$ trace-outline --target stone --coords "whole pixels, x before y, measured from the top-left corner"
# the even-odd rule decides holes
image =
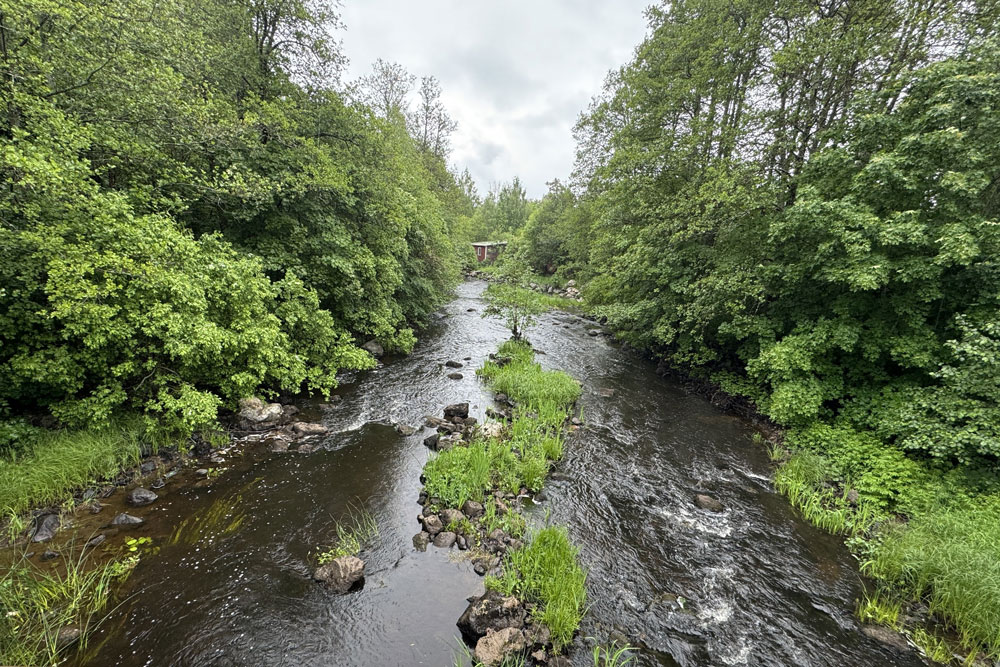
[[[89,503],[90,510],[92,514],[96,514],[100,513],[103,509],[104,505],[99,502],[95,500]]]
[[[601,397],[606,398],[612,398],[615,394],[615,390],[608,388],[601,388],[598,393]]]
[[[440,518],[436,515],[430,515],[424,517],[423,523],[425,531],[429,533],[432,536],[436,535],[442,531],[444,527]]]
[[[441,548],[449,548],[455,544],[457,540],[457,534],[450,531],[443,531],[434,536],[433,542],[434,546]]]
[[[241,399],[239,403],[239,416],[244,427],[252,427],[261,425],[279,420],[284,414],[282,406],[277,403],[265,403],[259,398],[254,397]]]
[[[475,573],[483,577],[487,572],[489,568],[488,564],[484,560],[479,559],[474,562],[473,567]]]
[[[484,508],[483,504],[472,500],[467,500],[462,507],[462,513],[471,518],[478,518],[484,514]]]
[[[436,433],[431,435],[424,438],[423,443],[424,445],[433,450],[437,449],[438,443],[440,436]]]
[[[195,471],[195,474],[202,477],[207,477],[209,473],[209,470],[205,468],[200,468]]]
[[[564,656],[554,656],[549,659],[548,667],[572,667],[572,663],[568,657]]]
[[[457,624],[463,635],[469,643],[477,642],[479,638],[485,636],[490,629],[495,631],[507,628],[513,628],[519,630],[524,624],[526,613],[524,608],[515,597],[505,597],[497,591],[488,591],[483,596],[473,599],[458,621]]]
[[[366,342],[361,347],[369,352],[376,358],[381,358],[385,353],[383,346],[373,339]]]
[[[456,509],[445,509],[439,513],[440,518],[445,526],[460,522],[466,519],[464,513]]]
[[[354,556],[342,556],[319,567],[313,575],[315,580],[323,583],[330,589],[339,594],[347,593],[364,578],[365,562]]]
[[[425,416],[425,421],[424,423],[426,427],[438,429],[444,427],[450,427],[451,423],[441,418],[432,416]]]
[[[125,513],[120,513],[113,518],[110,525],[115,526],[137,526],[144,523],[144,519]]]
[[[575,280],[571,279],[571,280],[567,281],[565,285],[566,288],[570,288],[575,287],[577,286],[577,282]]]
[[[56,642],[57,648],[64,649],[79,640],[81,633],[80,627],[72,626],[64,626],[59,631],[57,635]]]
[[[446,366],[450,368],[461,368],[465,365],[464,364],[460,362],[452,360],[450,360],[445,363],[445,367]]]
[[[407,424],[397,424],[394,429],[401,435],[405,437],[412,435],[417,432],[417,428]]]
[[[503,424],[496,422],[488,422],[483,424],[480,428],[481,433],[486,437],[493,438],[501,438],[503,431]]]
[[[575,416],[570,419],[572,425],[578,426],[582,426],[583,424],[583,420],[578,417]]]
[[[908,652],[910,651],[907,641],[902,635],[885,627],[870,625],[866,625],[862,627],[862,632],[869,637],[876,640],[889,645],[901,651]]]
[[[49,514],[38,519],[35,530],[32,537],[32,541],[37,543],[44,542],[51,540],[59,529],[61,524],[58,514]]]
[[[444,409],[444,416],[447,418],[459,417],[463,420],[469,416],[469,403],[465,402],[463,403],[458,403],[446,406]]]
[[[103,543],[106,539],[106,534],[99,534],[86,542],[85,548],[93,548],[98,546]]]
[[[292,431],[297,434],[302,436],[321,435],[327,433],[328,429],[323,424],[299,421],[293,423],[291,426]]]
[[[587,334],[592,337],[595,337],[600,335],[601,334],[601,330],[597,329],[589,329],[588,331],[587,329]]]
[[[509,627],[499,630],[490,629],[477,643],[474,654],[476,661],[486,667],[496,667],[502,663],[505,656],[510,655],[525,648],[527,644],[523,635],[518,628]]]
[[[137,507],[149,505],[156,501],[158,498],[157,494],[150,490],[140,487],[138,487],[128,492],[126,496],[126,503]]]
[[[163,477],[159,477],[150,483],[150,489],[155,490],[161,489],[166,485],[166,481]]]
[[[55,551],[51,550],[46,550],[41,554],[40,559],[43,561],[48,561],[59,557],[59,553]]]
[[[468,550],[468,542],[467,538],[463,535],[458,535],[456,542],[457,547],[461,550]]]
[[[142,474],[148,474],[154,471],[157,467],[156,462],[152,461],[146,461],[140,465],[140,470]]]
[[[704,494],[696,494],[694,501],[699,508],[715,512],[722,512],[726,509],[721,502],[711,496]]]
[[[459,434],[453,434],[438,438],[437,447],[437,451],[446,451],[452,448],[462,442],[462,436]]]
[[[859,492],[855,489],[850,489],[846,496],[847,501],[852,505],[857,505],[860,497]]]
[[[464,376],[462,373],[454,372],[450,373],[446,376],[450,379],[455,380],[460,380],[464,378]]]
[[[422,531],[415,535],[412,540],[414,546],[418,551],[422,552],[426,551],[431,536],[426,531]]]

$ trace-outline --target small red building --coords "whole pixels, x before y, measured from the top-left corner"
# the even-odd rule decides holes
[[[507,244],[507,242],[478,242],[472,244],[475,250],[477,258],[479,262],[493,262]]]

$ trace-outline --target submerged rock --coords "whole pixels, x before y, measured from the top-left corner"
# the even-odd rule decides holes
[[[446,366],[450,368],[461,368],[465,365],[460,362],[452,360],[450,360],[445,363],[445,367]]]
[[[469,416],[469,403],[466,402],[449,405],[444,408],[444,416],[447,418],[459,417],[463,420]]]
[[[612,398],[615,394],[615,390],[610,388],[601,388],[598,393],[601,397],[606,398]]]
[[[103,543],[106,539],[106,535],[102,533],[97,535],[86,542],[85,547],[88,548],[93,548],[98,546]]]
[[[460,380],[464,378],[464,376],[462,373],[454,372],[450,373],[446,376],[450,379],[455,380]]]
[[[113,518],[110,525],[115,526],[137,526],[144,523],[144,519],[125,513],[121,513]]]
[[[412,538],[413,545],[417,550],[422,552],[426,551],[430,538],[429,532],[421,531]]]
[[[32,541],[37,543],[44,542],[51,540],[59,530],[61,523],[58,514],[49,514],[40,518],[36,524],[36,528],[32,537]]]
[[[696,494],[694,501],[699,508],[715,512],[723,512],[725,509],[724,505],[716,499],[706,494]]]
[[[343,556],[319,567],[313,575],[315,580],[323,583],[336,593],[343,594],[348,592],[364,579],[365,562],[354,556]]]
[[[48,561],[59,557],[60,554],[58,552],[51,550],[46,550],[41,554],[40,559],[43,561]]]
[[[136,507],[148,505],[154,502],[158,499],[158,495],[152,491],[142,487],[138,487],[129,491],[126,497],[126,503]]]
[[[56,640],[57,649],[64,649],[79,640],[81,633],[80,627],[72,626],[64,626],[58,632]]]
[[[503,662],[504,657],[526,648],[527,644],[522,632],[518,629],[511,627],[498,630],[490,630],[477,642],[474,655],[478,663],[488,667],[496,667]]]
[[[394,429],[401,435],[405,437],[412,435],[417,432],[417,428],[407,424],[397,424]]]

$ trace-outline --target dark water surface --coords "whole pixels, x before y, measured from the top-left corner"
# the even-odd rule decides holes
[[[429,430],[401,437],[391,423],[420,425],[425,414],[439,414],[445,404],[467,400],[480,420],[491,399],[473,371],[507,337],[504,328],[480,318],[482,283],[465,283],[411,355],[359,376],[339,389],[340,403],[307,406],[332,430],[320,450],[309,454],[268,452],[265,444],[253,445],[221,477],[195,485],[166,487],[139,535],[153,535],[159,551],[145,555],[128,583],[132,594],[101,627],[81,665],[296,665],[366,666],[453,665],[458,646],[456,622],[470,595],[482,593],[482,581],[456,551],[414,551],[420,471],[429,453],[421,442]],[[768,457],[744,424],[655,375],[651,365],[606,339],[587,335],[590,324],[570,314],[548,314],[530,335],[543,366],[563,369],[583,382],[582,410],[587,426],[568,439],[565,458],[545,488],[549,498],[530,510],[531,517],[567,523],[589,574],[590,607],[574,657],[575,665],[592,665],[585,637],[622,638],[642,648],[635,665],[790,665],[841,666],[924,665],[914,653],[901,653],[862,634],[851,612],[863,588],[853,560],[837,540],[810,527],[770,488]],[[381,535],[361,554],[368,566],[364,589],[346,596],[335,596],[310,580],[310,554],[333,539],[336,521],[348,515],[352,502],[374,511]],[[691,503],[695,492],[710,492],[727,507],[720,515],[700,510]],[[444,361],[467,358],[463,380],[448,380]]]

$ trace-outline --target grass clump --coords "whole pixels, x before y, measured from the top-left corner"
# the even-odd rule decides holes
[[[527,409],[536,411],[545,410],[550,414],[559,409],[565,410],[579,398],[581,390],[578,382],[562,371],[547,371],[534,361],[534,352],[527,342],[510,340],[501,345],[496,356],[498,360],[505,359],[509,361],[499,363],[489,359],[477,373],[490,382],[494,391],[505,393],[516,403]]]
[[[317,560],[320,566],[341,557],[358,555],[365,543],[377,537],[379,530],[374,515],[365,508],[352,508],[348,520],[336,524],[336,538],[333,544],[327,547],[317,555]]]
[[[627,654],[635,648],[626,644],[619,646],[616,641],[612,641],[610,645],[604,646],[599,645],[595,646],[592,652],[593,663],[594,667],[624,667],[630,664],[634,661],[635,657]]]
[[[554,647],[557,651],[569,644],[582,619],[586,603],[585,581],[587,575],[577,561],[578,549],[570,543],[566,527],[550,526],[540,530],[531,537],[527,545],[509,552],[505,558],[502,576],[488,578],[487,587],[507,595],[514,595],[525,601],[538,604],[533,616],[550,630]]]
[[[61,502],[75,490],[100,480],[118,475],[122,469],[139,464],[143,449],[156,444],[151,442],[140,418],[116,421],[102,428],[49,431],[39,429],[23,448],[8,452],[0,458],[0,509],[7,518],[36,506]]]
[[[89,630],[100,620],[98,616],[112,599],[116,586],[128,576],[138,561],[138,555],[133,554],[121,559],[99,564],[90,563],[82,548],[78,554],[67,553],[63,567],[46,570],[35,566],[22,556],[0,575],[0,665],[19,665],[58,664],[65,647],[60,640],[60,631],[68,627],[79,629],[78,647],[85,647]]]

